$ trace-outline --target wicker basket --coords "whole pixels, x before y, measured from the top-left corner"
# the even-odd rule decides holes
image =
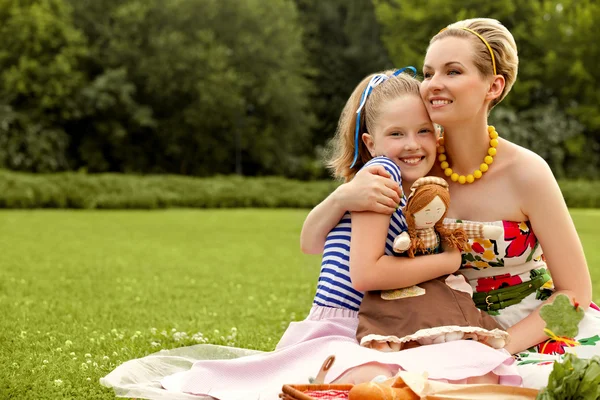
[[[314,400],[337,399],[347,399],[350,389],[354,386],[351,384],[308,384],[304,385],[284,385],[282,388],[282,393],[278,396],[284,400]],[[326,396],[328,391],[334,391],[342,395],[338,397],[329,396]],[[320,393],[315,398],[306,393]]]

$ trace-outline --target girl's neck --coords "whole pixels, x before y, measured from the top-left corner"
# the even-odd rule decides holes
[[[444,127],[444,145],[450,166],[452,170],[460,175],[467,175],[478,169],[489,149],[489,134],[487,130],[487,119],[469,124],[464,122],[455,126]]]
[[[409,182],[405,180],[402,180],[402,189],[405,196],[406,198],[410,194],[411,188],[412,184],[413,186],[414,181]]]

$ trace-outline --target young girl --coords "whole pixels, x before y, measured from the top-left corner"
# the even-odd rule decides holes
[[[362,165],[382,165],[406,192],[416,180],[426,175],[435,162],[437,135],[420,98],[418,81],[404,75],[388,78],[389,72],[371,77],[358,86],[343,110],[339,128],[333,140],[334,152],[329,163],[338,178],[349,180]],[[404,284],[390,288],[377,283],[379,290],[409,287],[427,281],[438,289],[436,278],[449,275],[457,269],[457,265],[445,259],[437,260],[445,255],[439,254],[413,259],[395,257],[392,250],[393,241],[407,227],[402,210],[398,209],[390,216],[373,213],[355,213],[345,216],[326,238],[321,275],[314,305],[330,307],[329,313],[344,305],[345,296],[352,300],[351,307],[358,309],[363,296],[359,291],[364,279],[377,279],[383,283],[390,269],[400,270],[405,278]],[[446,285],[449,290],[439,289],[436,300],[456,310],[435,317],[419,319],[420,324],[411,324],[416,318],[403,326],[415,328],[409,334],[428,328],[438,328],[436,340],[443,342],[462,338],[454,334],[462,331],[471,333],[479,331],[491,337],[504,340],[507,336],[491,318],[467,303],[472,318],[465,318],[458,300],[463,295]],[[383,350],[402,343],[403,338],[385,340],[386,333],[404,331],[386,325],[399,325],[398,319],[407,323],[409,319],[393,310],[408,302],[417,307],[422,299],[424,308],[413,311],[431,315],[436,312],[426,308],[431,305],[429,294],[413,299],[395,299],[389,313],[364,313],[359,326],[359,338],[377,337],[373,347]],[[380,291],[369,297],[372,305]],[[289,340],[284,335],[283,346]],[[429,338],[436,333],[430,331]],[[372,339],[364,343],[371,345]]]
[[[327,235],[320,277],[312,309],[305,321],[291,323],[274,352],[255,354],[230,360],[221,359],[240,354],[240,350],[195,345],[191,358],[181,358],[182,350],[131,361],[122,365],[102,380],[103,385],[115,388],[121,396],[156,398],[186,398],[184,394],[207,395],[218,398],[276,398],[284,383],[307,383],[309,378],[316,376],[323,362],[332,354],[337,358],[325,381],[339,380],[352,383],[368,380],[379,374],[391,376],[401,369],[418,372],[427,372],[431,379],[467,382],[482,376],[490,376],[501,383],[519,385],[522,379],[516,374],[509,354],[474,341],[457,341],[420,347],[399,352],[387,353],[359,346],[355,337],[358,319],[357,315],[364,289],[374,281],[376,275],[354,267],[350,278],[350,249],[369,231],[372,223],[380,224],[375,234],[390,255],[393,237],[407,227],[400,210],[391,215],[353,213],[351,222],[349,213],[338,220]],[[402,178],[411,183],[428,172],[436,158],[436,134],[419,94],[419,82],[406,74],[392,75],[392,71],[368,77],[356,88],[340,118],[339,131],[347,132],[331,164],[338,175],[349,179],[362,167],[383,169],[393,177],[396,187],[402,183],[398,165],[402,165]],[[416,258],[385,256],[384,267],[390,271],[402,270],[403,282],[381,284],[380,289],[394,289],[420,283],[455,271],[460,264],[460,252],[452,248],[442,253]],[[195,362],[190,368],[184,362],[202,353],[204,360]],[[373,158],[370,150],[386,157]],[[354,129],[358,120],[360,129]],[[164,370],[172,373],[165,377]],[[370,94],[363,98],[366,89]]]
[[[551,289],[556,293],[565,293],[586,308],[591,301],[591,282],[583,250],[559,188],[546,162],[535,154],[500,137],[492,127],[488,127],[488,114],[509,92],[516,79],[518,62],[516,44],[510,32],[497,21],[488,19],[470,19],[450,25],[432,38],[425,59],[421,94],[432,120],[445,128],[439,163],[431,173],[448,180],[452,200],[449,213],[450,220],[490,221],[485,224],[501,227],[505,233],[498,241],[473,240],[463,253],[461,272],[469,278],[475,292],[474,299],[478,307],[490,313],[512,336],[506,350],[518,354],[525,387],[540,387],[545,385],[554,360],[560,360],[564,351],[571,351],[563,339],[542,343],[548,339],[543,330],[545,325],[537,311],[546,300]],[[351,198],[364,191],[381,203],[389,204],[393,197],[385,190],[378,193],[366,177],[358,174],[357,179],[347,184],[321,205],[334,204],[336,210],[353,209],[374,209],[373,201],[359,203]],[[600,313],[591,306],[580,326],[579,335],[575,338],[579,345],[573,350],[580,356],[600,355]],[[324,230],[336,223],[315,209],[307,219],[302,234],[319,238],[322,232],[312,227],[318,226]],[[402,282],[403,278],[391,272],[387,278],[391,285]],[[307,250],[317,251],[320,244],[314,239]],[[362,287],[367,290],[377,288],[376,283]],[[384,183],[377,179],[377,188]],[[319,218],[319,224],[311,222]]]

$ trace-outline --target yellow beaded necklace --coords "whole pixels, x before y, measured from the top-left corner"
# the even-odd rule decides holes
[[[450,177],[452,181],[456,182],[457,180],[460,184],[473,183],[477,179],[481,178],[483,174],[489,169],[489,165],[493,163],[493,157],[497,154],[498,134],[496,131],[494,126],[488,126],[488,131],[490,139],[490,146],[484,159],[484,161],[477,170],[467,176],[463,175],[459,175],[450,168],[445,152],[444,141],[443,137],[439,139],[440,145],[438,149],[440,165],[446,176]]]

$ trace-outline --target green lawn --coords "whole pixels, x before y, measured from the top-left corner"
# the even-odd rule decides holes
[[[290,321],[302,319],[310,307],[319,265],[319,257],[301,255],[298,243],[300,228],[308,210],[224,210],[114,211],[1,211],[0,217],[0,398],[31,399],[53,398],[113,398],[111,391],[100,386],[97,380],[123,361],[168,348],[204,342],[271,350]],[[573,215],[584,245],[596,288],[600,291],[600,251],[593,246],[600,241],[600,210],[574,210]]]

